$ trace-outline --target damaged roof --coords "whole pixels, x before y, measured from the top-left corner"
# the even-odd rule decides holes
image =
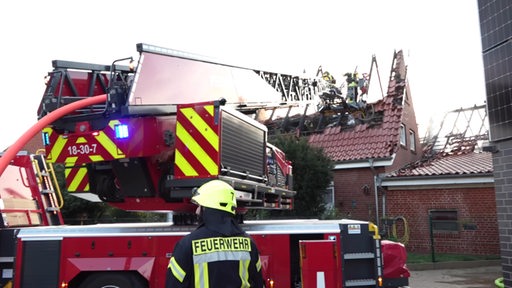
[[[374,103],[369,103],[366,105],[372,105],[373,115],[370,120],[354,125],[347,125],[328,127],[319,133],[309,135],[309,142],[312,146],[323,148],[324,152],[335,162],[360,160],[369,159],[390,158],[397,151],[399,144],[399,134],[402,118],[404,89],[406,85],[405,77],[406,71],[402,50],[395,53],[395,63],[388,86],[387,95],[380,100]]]
[[[447,113],[441,122],[438,132],[424,143],[423,156],[420,160],[409,164],[396,171],[391,172],[387,177],[392,178],[422,176],[476,176],[476,174],[489,174],[493,173],[492,153],[483,151],[484,141],[489,141],[487,115],[485,105],[475,105],[472,107],[456,109]]]
[[[428,161],[421,161],[405,167],[389,174],[387,177],[423,176],[459,175],[467,175],[487,173],[493,173],[492,154],[489,152],[470,152],[472,153],[448,154],[441,154],[437,157],[434,157]]]

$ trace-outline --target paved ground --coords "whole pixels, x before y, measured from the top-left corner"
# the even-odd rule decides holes
[[[439,268],[441,269],[415,271],[411,269],[410,288],[492,288],[496,287],[494,284],[495,279],[502,277],[501,266],[492,265],[494,266],[483,266],[471,268],[463,268],[449,269]]]

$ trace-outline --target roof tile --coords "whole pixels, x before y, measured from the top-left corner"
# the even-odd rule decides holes
[[[429,176],[452,175],[465,175],[485,173],[493,173],[492,155],[488,152],[469,152],[471,153],[453,154],[444,154],[440,153],[437,157],[434,157],[428,161],[418,162],[410,166],[400,169],[389,174],[388,177],[417,176]]]

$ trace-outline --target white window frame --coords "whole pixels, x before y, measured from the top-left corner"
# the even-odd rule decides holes
[[[324,198],[325,207],[328,209],[334,209],[335,207],[335,195],[334,182],[331,181],[331,182],[325,191]]]
[[[407,146],[407,140],[406,133],[406,129],[404,124],[401,124],[400,127],[399,135],[400,137],[400,144],[403,146]]]
[[[415,132],[416,131],[411,130],[409,130],[409,138],[410,146],[410,150],[414,152],[416,151]]]

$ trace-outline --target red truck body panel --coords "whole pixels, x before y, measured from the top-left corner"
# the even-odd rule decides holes
[[[316,241],[306,240],[300,242],[301,258],[302,282],[303,287],[314,287],[337,288],[342,287],[342,273],[341,260],[338,254],[340,250],[339,243],[333,240],[318,240]]]
[[[122,273],[130,273],[144,280],[149,287],[162,287],[165,282],[166,268],[174,247],[179,240],[195,228],[194,226],[176,226],[166,223],[142,223],[140,224],[103,224],[88,226],[36,227],[20,230],[18,234],[17,261],[15,280],[15,287],[25,287],[34,281],[45,281],[45,284],[62,287],[76,287],[92,274],[107,271],[112,275]],[[382,275],[382,261],[380,254],[380,241],[370,229],[368,222],[351,220],[296,220],[270,221],[251,221],[241,225],[254,239],[260,252],[264,276],[268,287],[293,287],[299,283],[306,287],[314,287],[319,283],[325,287],[352,287],[354,283],[364,283],[360,287],[376,287]],[[353,226],[359,227],[354,234]]]
[[[407,262],[407,256],[405,246],[401,243],[388,240],[382,240],[383,248],[382,250],[384,262],[384,273],[387,278],[410,278],[410,272],[407,267],[406,260]]]

